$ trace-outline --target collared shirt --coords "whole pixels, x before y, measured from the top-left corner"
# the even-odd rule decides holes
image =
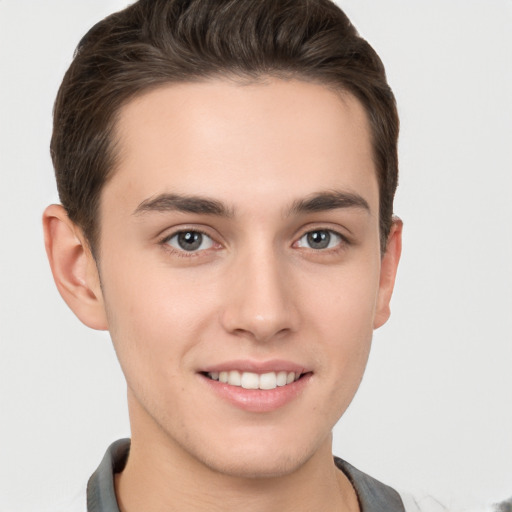
[[[113,443],[107,451],[101,463],[88,482],[87,491],[87,512],[120,512],[116,498],[114,484],[114,474],[120,472],[124,469],[130,448],[130,439],[122,439]],[[405,512],[404,505],[398,492],[363,473],[341,459],[335,457],[334,461],[336,465],[349,479],[353,486],[358,497],[361,512]]]

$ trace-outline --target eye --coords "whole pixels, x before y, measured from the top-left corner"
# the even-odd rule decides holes
[[[207,235],[198,231],[189,230],[187,231],[181,231],[174,234],[164,242],[179,251],[194,252],[211,248],[214,244],[213,240]]]
[[[311,231],[305,234],[298,240],[297,245],[299,247],[306,247],[311,249],[320,250],[333,248],[342,243],[343,239],[338,233],[330,230],[320,230]]]

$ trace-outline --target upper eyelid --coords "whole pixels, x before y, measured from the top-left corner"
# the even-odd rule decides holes
[[[217,230],[208,226],[202,227],[190,225],[169,227],[161,231],[159,235],[157,236],[159,243],[165,243],[178,234],[187,231],[200,233],[212,239],[215,244],[226,245],[224,238]],[[351,243],[351,238],[349,234],[343,232],[342,227],[333,227],[327,223],[311,223],[311,225],[304,226],[294,232],[295,233],[292,238],[292,245],[298,242],[303,237],[309,233],[316,231],[327,231],[333,233],[341,238],[344,243]],[[349,231],[347,227],[345,231]]]
[[[164,243],[180,233],[187,232],[196,232],[208,237],[212,239],[214,242],[219,243],[217,239],[221,238],[219,235],[211,233],[212,229],[207,227],[206,228],[189,225],[185,225],[183,226],[167,227],[161,231],[156,237],[160,243]]]
[[[172,232],[162,236],[161,241],[161,242],[165,242],[182,233],[190,232],[199,233],[204,236],[208,236],[208,237],[213,239],[214,238],[204,231],[199,229],[191,229],[184,228],[186,229],[180,229],[172,231]]]
[[[342,232],[345,231],[340,227],[337,228],[320,223],[318,225],[314,225],[302,227],[296,234],[294,238],[294,244],[303,237],[309,233],[317,231],[327,231],[335,234],[339,236],[344,242],[349,243],[351,240],[350,234]],[[351,232],[346,228],[345,228],[347,232]]]
[[[215,250],[215,245],[220,245],[215,238],[206,233],[202,230],[196,228],[192,229],[183,228],[179,229],[176,229],[167,235],[158,239],[158,245],[168,253],[181,258],[199,258],[203,257],[207,254],[210,254],[212,250]],[[195,232],[207,237],[211,240],[212,246],[207,248],[189,251],[175,247],[169,243],[173,238],[184,232]]]
[[[337,230],[330,228],[324,228],[320,227],[318,228],[308,229],[302,233],[302,235],[298,238],[301,238],[310,233],[325,231],[326,232],[332,233],[339,236],[343,238],[344,237],[343,233],[341,233]]]
[[[171,234],[168,235],[163,238],[163,241],[168,241],[180,234],[183,233],[197,233],[201,234],[201,235],[209,238],[213,241],[215,242],[215,239],[207,233],[204,233],[206,232],[195,229],[183,229],[185,230],[180,230],[176,231]]]
[[[297,244],[301,240],[310,233],[321,231],[325,231],[333,234],[339,237],[340,241],[338,245],[349,244],[351,243],[350,239],[345,235],[333,229],[327,228],[318,228],[316,229],[309,229],[303,232],[302,235],[295,239],[293,245]],[[314,250],[319,250],[318,248]]]

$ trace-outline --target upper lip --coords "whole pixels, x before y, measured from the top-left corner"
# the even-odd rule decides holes
[[[292,372],[299,374],[306,373],[310,371],[302,365],[289,361],[276,359],[261,361],[241,359],[239,360],[232,360],[210,365],[200,370],[202,373],[207,373],[237,370],[241,372],[249,372],[261,374],[272,372],[283,372],[281,371]]]

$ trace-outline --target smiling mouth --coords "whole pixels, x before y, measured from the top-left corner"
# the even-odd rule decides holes
[[[251,390],[271,390],[279,387],[283,387],[294,383],[307,373],[301,373],[281,371],[277,372],[269,372],[260,374],[252,372],[243,372],[236,370],[230,370],[232,371],[210,372],[202,373],[209,379],[233,386]]]

